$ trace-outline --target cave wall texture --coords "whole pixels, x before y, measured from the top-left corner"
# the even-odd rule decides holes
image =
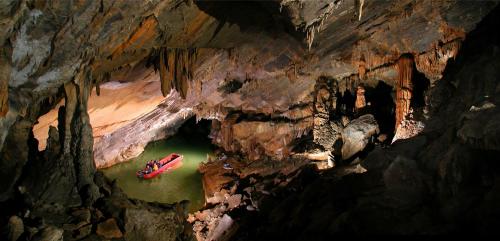
[[[498,226],[500,211],[498,204],[500,196],[499,184],[500,168],[498,164],[499,110],[498,106],[500,86],[499,72],[500,36],[494,29],[498,28],[499,10],[497,7],[475,30],[468,35],[456,59],[446,67],[441,80],[428,91],[430,116],[423,131],[417,136],[395,142],[389,148],[377,147],[360,162],[363,172],[357,172],[353,166],[334,168],[320,174],[307,169],[287,187],[276,190],[261,203],[261,211],[256,214],[246,216],[234,237],[240,240],[272,240],[276,239],[299,240],[311,239],[318,240],[333,240],[337,235],[410,234],[494,234]]]
[[[412,112],[409,102],[416,86],[410,85],[412,73],[418,73],[430,82],[430,93],[422,110],[427,115],[445,116],[425,125],[432,130],[423,144],[412,148],[431,150],[419,156],[404,157],[419,161],[428,159],[435,169],[471,164],[437,161],[431,149],[449,149],[449,153],[441,153],[446,161],[481,150],[498,151],[498,127],[494,117],[497,107],[483,110],[475,98],[481,96],[499,96],[495,61],[497,48],[471,54],[480,58],[451,70],[446,69],[447,63],[457,56],[467,35],[497,5],[498,1],[399,1],[317,0],[226,1],[166,0],[131,1],[83,0],[78,1],[4,0],[0,2],[0,201],[6,201],[21,193],[31,206],[54,202],[64,205],[91,205],[100,195],[94,176],[95,169],[127,160],[139,154],[148,142],[170,135],[190,116],[213,120],[212,135],[213,142],[229,152],[240,152],[253,161],[266,158],[284,160],[294,153],[298,141],[311,135],[318,148],[347,159],[365,147],[350,143],[346,136],[356,132],[358,123],[371,123],[377,118],[359,111],[348,113],[355,106],[348,106],[347,96],[362,93],[360,85],[368,90],[382,83],[396,90],[395,117],[396,139],[416,135],[402,123],[421,120],[405,120],[405,115]],[[156,109],[94,143],[86,103],[94,87],[99,95],[99,83],[122,78],[123,72],[143,64],[160,74],[161,90],[166,98]],[[56,106],[64,97],[65,105],[59,109],[59,127],[50,129],[46,151],[39,152],[31,130],[38,118]],[[460,190],[455,183],[467,183],[463,168],[456,171],[441,171],[442,186],[454,194]],[[365,142],[374,133],[388,134],[380,122],[363,131],[371,135],[358,137],[355,142]],[[443,78],[446,71],[455,71],[465,76]],[[360,118],[350,122],[341,119],[348,115]],[[368,103],[356,102],[356,110],[360,110]],[[466,111],[473,104],[478,111]],[[480,77],[473,73],[485,71]]]

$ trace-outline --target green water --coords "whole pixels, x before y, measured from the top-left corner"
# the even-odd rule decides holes
[[[149,143],[142,154],[128,162],[122,163],[103,170],[104,174],[111,179],[117,179],[117,184],[129,197],[153,202],[170,203],[186,200],[190,200],[190,213],[199,210],[204,204],[204,194],[202,184],[201,175],[197,170],[199,163],[206,160],[208,154],[212,154],[210,143],[199,138],[187,139],[179,135],[177,135],[168,139]],[[173,152],[184,155],[183,165],[176,169],[167,171],[160,175],[150,180],[140,180],[135,176],[136,171],[143,168],[148,160],[163,158]]]

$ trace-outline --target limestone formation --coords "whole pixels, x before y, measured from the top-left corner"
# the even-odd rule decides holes
[[[159,69],[161,85],[161,91],[165,97],[169,94],[171,89],[174,89],[179,92],[182,98],[186,97],[189,84],[193,77],[193,72],[195,69],[195,63],[197,55],[197,49],[191,49],[163,48],[159,50],[159,63],[157,68]]]
[[[341,131],[342,127],[337,121],[331,121],[331,117],[337,113],[336,109],[340,101],[337,97],[339,91],[335,80],[320,78],[317,83],[316,87],[317,91],[314,103],[314,121],[313,134],[314,142],[322,146],[325,150],[332,151],[339,142],[341,138]]]
[[[97,227],[96,234],[97,234],[104,237],[108,239],[119,238],[121,238],[123,235],[121,231],[118,227],[116,223],[115,219],[111,218],[97,225]]]
[[[373,136],[379,133],[379,128],[377,123],[373,115],[367,114],[369,115],[364,115],[356,119],[351,121],[342,131],[342,137],[343,143],[341,151],[342,153],[342,159],[348,159],[357,153],[363,150],[371,140],[372,136]]]
[[[48,226],[35,235],[32,240],[41,241],[62,241],[63,239],[63,230],[53,226]]]
[[[365,95],[365,88],[362,86],[358,86],[356,90],[356,97],[355,106],[355,110],[358,111],[362,109],[367,106]]]
[[[13,216],[9,218],[7,226],[7,230],[3,230],[4,232],[7,231],[7,240],[11,241],[15,241],[19,239],[19,237],[23,234],[24,230],[24,226],[23,221],[20,217],[16,216]]]
[[[398,60],[397,64],[398,78],[396,90],[396,125],[395,129],[397,129],[403,120],[410,110],[410,105],[412,97],[413,85],[412,81],[413,71],[413,61],[409,56],[404,56]]]
[[[8,97],[8,86],[11,68],[9,59],[10,55],[7,52],[9,48],[2,48],[2,50],[0,50],[0,117],[4,117],[7,113],[9,108]]]
[[[101,240],[110,238],[130,240],[179,240],[199,239],[290,240],[332,239],[335,234],[430,234],[495,233],[498,225],[500,190],[498,182],[499,122],[499,7],[497,1],[317,1],[295,0],[256,1],[189,1],[148,0],[138,5],[136,1],[80,1],[4,0],[0,2],[0,207],[0,225],[9,222],[10,231],[0,239],[51,240]],[[209,206],[191,217],[193,227],[186,223],[186,202],[162,204],[130,199],[114,184],[95,170],[129,160],[142,152],[147,143],[174,135],[182,124],[191,117],[212,121],[210,136],[219,156],[200,166]],[[109,101],[99,96],[113,89],[106,85],[133,86],[139,82],[151,91],[139,98],[148,99],[165,96],[150,106],[137,105],[129,108],[144,109],[132,118],[109,118],[109,123],[92,124],[92,115],[111,116],[137,96],[129,93],[116,94],[117,103],[91,106],[89,102]],[[42,149],[35,129],[36,125],[45,125],[46,149]],[[56,122],[43,119],[48,112]],[[230,170],[221,168],[230,163]]]

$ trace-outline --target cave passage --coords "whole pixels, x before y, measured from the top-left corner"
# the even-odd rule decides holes
[[[205,120],[196,123],[195,118],[191,118],[183,125],[175,135],[169,138],[149,143],[141,155],[127,162],[121,163],[102,170],[107,177],[111,179],[116,179],[118,185],[129,197],[153,202],[168,203],[179,202],[183,200],[190,200],[189,212],[193,212],[199,210],[204,204],[204,194],[201,175],[198,171],[199,164],[207,159],[207,155],[212,155],[212,147],[208,135],[210,122]],[[135,172],[145,166],[146,162],[150,160],[162,158],[173,152],[184,155],[183,165],[179,168],[165,172],[157,177],[149,180],[141,180],[136,177]]]
[[[394,91],[393,88],[382,81],[379,81],[375,87],[366,87],[366,101],[371,104],[370,108],[376,119],[380,129],[380,134],[386,134],[387,136],[386,140],[389,142],[392,140],[395,130],[394,128],[395,124],[395,104],[392,96]]]

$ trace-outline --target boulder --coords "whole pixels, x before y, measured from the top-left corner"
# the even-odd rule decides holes
[[[76,239],[81,239],[90,235],[90,234],[92,230],[92,225],[90,224],[85,226],[84,226],[80,228],[75,232],[74,237]]]
[[[379,127],[373,115],[369,114],[360,117],[352,121],[343,129],[342,134],[343,145],[341,150],[342,154],[342,159],[344,160],[348,159],[357,153],[363,150],[369,142],[370,138],[374,135],[379,133]]]
[[[383,179],[387,189],[387,193],[395,203],[394,204],[399,207],[412,206],[419,204],[423,200],[425,189],[425,185],[423,175],[418,168],[415,160],[409,159],[402,156],[397,156],[393,162],[388,167],[383,174]]]
[[[472,106],[470,110],[464,114],[462,118],[463,124],[457,132],[457,136],[463,144],[468,144],[476,148],[488,150],[500,151],[500,109],[490,102],[487,102],[478,107]]]
[[[21,236],[24,231],[24,226],[23,221],[20,217],[13,215],[15,216],[10,217],[8,221],[7,228],[7,240],[11,241],[15,241]]]
[[[74,223],[78,224],[78,228],[90,223],[91,219],[91,213],[89,209],[85,208],[84,209],[80,209],[73,211],[71,215],[73,216],[74,222]]]
[[[228,194],[227,191],[228,190],[223,189],[219,192],[215,192],[213,196],[209,198],[206,199],[206,202],[210,204],[214,204],[223,203],[226,199],[225,195]]]
[[[228,204],[228,208],[229,210],[233,209],[237,207],[241,204],[242,195],[240,194],[234,194],[236,195],[231,195],[227,200]]]
[[[184,231],[184,227],[180,221],[178,214],[171,210],[161,210],[141,208],[127,208],[124,214],[125,230],[124,238],[128,241],[156,241],[163,240],[161,241],[177,240],[181,237],[178,236]]]
[[[35,241],[63,241],[63,229],[58,228],[54,226],[49,226],[43,229],[34,236],[32,240]]]
[[[123,235],[117,224],[115,219],[114,218],[110,218],[103,222],[98,224],[97,227],[96,233],[99,235],[108,239],[117,238],[121,238]]]
[[[233,219],[228,215],[224,214],[215,227],[209,231],[206,240],[229,240],[232,235],[234,234],[237,229],[237,226]]]
[[[393,143],[398,140],[407,139],[414,137],[418,135],[423,131],[425,126],[423,122],[421,121],[408,119],[404,119],[397,128],[394,136],[392,142]]]
[[[393,160],[388,157],[387,151],[382,148],[380,146],[376,146],[373,151],[369,153],[367,157],[361,162],[361,166],[369,171],[382,171],[386,169],[390,164]]]

